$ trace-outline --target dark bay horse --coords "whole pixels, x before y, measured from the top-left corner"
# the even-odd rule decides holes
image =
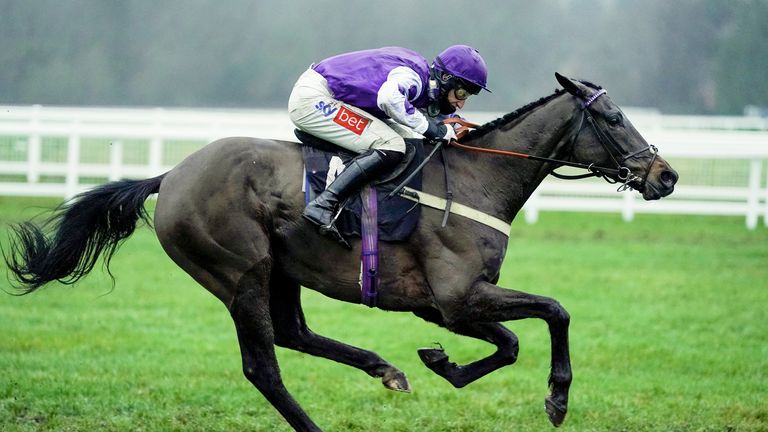
[[[170,258],[226,305],[234,321],[240,345],[244,374],[297,431],[320,431],[282,384],[274,344],[359,368],[392,390],[409,391],[406,375],[375,353],[314,334],[306,325],[300,301],[301,285],[342,301],[360,303],[360,240],[352,242],[353,252],[320,235],[300,216],[303,206],[301,149],[297,143],[247,138],[225,138],[212,143],[193,154],[167,173],[151,179],[115,181],[85,192],[57,210],[49,222],[50,231],[27,222],[16,226],[10,248],[3,256],[24,294],[54,280],[72,284],[89,272],[101,254],[108,263],[120,243],[132,233],[140,219],[150,222],[143,203],[150,194],[159,193],[154,219],[157,236]],[[466,365],[451,363],[442,348],[422,349],[418,353],[428,368],[460,388],[493,371],[517,361],[518,338],[500,322],[538,317],[547,323],[551,334],[550,394],[545,398],[545,410],[555,427],[565,419],[572,376],[568,342],[569,313],[553,299],[495,286],[509,240],[506,234],[460,215],[450,215],[447,226],[441,227],[443,211],[425,208],[417,229],[406,242],[380,244],[379,309],[409,312],[458,334],[486,341],[498,347],[493,354]],[[483,149],[514,151],[588,165],[615,168],[603,172],[608,178],[639,190],[647,201],[671,194],[678,175],[642,137],[600,87],[556,75],[563,89],[475,130],[462,142]],[[559,164],[468,152],[450,147],[446,150],[455,201],[510,223],[537,186]],[[440,196],[445,190],[442,161],[435,157],[425,168],[423,191]]]

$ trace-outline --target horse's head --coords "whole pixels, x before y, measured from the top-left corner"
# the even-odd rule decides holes
[[[574,118],[575,122],[574,131],[570,139],[569,155],[572,160],[584,164],[609,168],[599,172],[611,180],[622,183],[639,191],[646,200],[655,200],[671,194],[678,179],[678,175],[665,160],[658,155],[655,147],[648,144],[617,105],[611,100],[603,89],[593,87],[557,74],[557,80],[574,99],[578,108]]]

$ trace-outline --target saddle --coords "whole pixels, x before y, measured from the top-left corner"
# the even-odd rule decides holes
[[[392,242],[405,241],[416,227],[420,213],[420,207],[413,202],[398,196],[387,197],[387,195],[403,182],[419,165],[424,158],[423,139],[405,139],[406,151],[403,160],[389,175],[372,183],[377,192],[378,210],[377,214],[378,236],[379,240]],[[339,166],[345,166],[356,154],[297,129],[294,133],[301,143],[305,167],[305,203],[309,203],[327,187],[329,173],[334,176]],[[348,200],[336,222],[337,229],[345,236],[360,237],[362,231],[361,224],[363,209],[362,201],[359,194],[355,194]],[[421,190],[422,178],[420,171],[405,185],[411,188]]]

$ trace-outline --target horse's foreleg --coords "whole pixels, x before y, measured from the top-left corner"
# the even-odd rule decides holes
[[[269,309],[269,294],[268,287],[269,269],[267,264],[259,271],[252,271],[241,278],[237,291],[229,308],[236,328],[242,356],[243,370],[246,377],[283,416],[296,431],[320,431],[319,427],[311,420],[289,393],[283,384],[274,348],[274,332]]]
[[[385,387],[392,390],[410,392],[410,386],[404,373],[373,352],[357,348],[316,334],[307,327],[300,301],[300,286],[296,283],[273,274],[271,284],[273,288],[270,300],[270,310],[275,331],[275,342],[279,346],[316,356],[322,357],[357,368],[374,377],[381,378]]]
[[[560,304],[553,299],[498,287],[488,282],[476,282],[467,295],[462,314],[461,321],[467,320],[483,322],[491,321],[499,322],[529,318],[539,318],[547,322],[551,337],[551,370],[549,380],[550,394],[545,401],[545,407],[551,421],[556,427],[561,424],[567,412],[568,394],[572,378],[568,341],[568,331],[570,316]]]
[[[502,367],[512,364],[516,361],[519,349],[518,340],[515,334],[499,323],[467,323],[455,326],[449,329],[458,334],[486,341],[496,345],[497,349],[494,353],[487,357],[463,366],[449,361],[449,357],[442,348],[425,348],[419,349],[418,353],[423,363],[431,370],[448,381],[457,388],[461,388]],[[444,326],[442,319],[437,315],[415,313],[419,316],[428,321]]]

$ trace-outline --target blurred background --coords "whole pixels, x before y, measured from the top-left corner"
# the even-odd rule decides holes
[[[167,171],[189,154],[217,138],[240,135],[295,140],[285,107],[292,85],[310,63],[346,51],[393,45],[408,47],[431,59],[449,44],[474,45],[488,61],[491,93],[468,100],[469,120],[488,121],[556,90],[555,71],[604,86],[647,140],[655,145],[681,176],[673,196],[646,203],[633,191],[621,193],[601,180],[545,180],[515,220],[499,285],[556,298],[573,316],[570,336],[575,377],[566,431],[768,431],[768,153],[768,0],[389,0],[383,1],[295,0],[0,0],[0,249],[7,251],[11,224],[23,222],[86,189],[111,180],[150,177]],[[54,283],[46,291],[19,298],[0,293],[0,431],[59,430],[102,430],[290,431],[290,427],[242,376],[234,328],[223,306],[165,256],[152,229],[138,229],[111,262],[116,285],[101,268],[70,289]],[[330,300],[307,289],[301,297],[312,329],[319,333],[378,352],[406,372],[415,389],[413,396],[394,395],[357,370],[287,350],[277,350],[287,386],[323,429],[337,431],[552,431],[540,403],[546,394],[550,347],[547,325],[535,319],[507,323],[521,337],[519,363],[458,391],[424,368],[414,350],[440,341],[457,363],[466,364],[490,353],[489,345],[455,335],[406,314],[394,314]]]
[[[555,89],[554,71],[603,85],[620,105],[654,107],[665,113],[741,115],[748,106],[764,110],[768,103],[768,0],[643,0],[555,0],[532,2],[523,0],[433,1],[390,0],[385,2],[342,1],[206,0],[125,1],[113,0],[0,0],[0,104],[283,108],[294,81],[310,63],[341,52],[390,45],[409,47],[431,59],[448,45],[462,43],[476,47],[489,63],[491,94],[471,101],[470,110],[510,111]]]
[[[556,0],[533,2],[519,0],[366,2],[360,1],[197,0],[131,1],[105,0],[0,0],[0,195],[70,197],[94,185],[123,177],[140,178],[161,174],[210,141],[227,136],[249,136],[295,140],[286,110],[287,98],[297,77],[313,62],[343,52],[390,45],[409,47],[431,59],[450,44],[468,44],[478,49],[489,65],[489,85],[493,92],[470,99],[463,115],[480,124],[553,92],[557,87],[554,72],[602,85],[648,141],[655,144],[680,173],[681,179],[672,198],[648,204],[633,193],[619,194],[602,182],[565,182],[548,179],[526,205],[526,220],[534,222],[540,210],[621,212],[623,220],[632,220],[636,212],[743,216],[748,227],[754,230],[761,218],[768,226],[768,186],[765,174],[768,155],[768,0],[592,0]]]
[[[755,229],[760,219],[768,226],[768,187],[765,176],[768,152],[768,0],[602,0],[584,1],[574,0],[390,1],[166,0],[162,1],[88,0],[0,0],[0,196],[48,196],[68,198],[94,185],[124,177],[143,178],[160,174],[212,140],[228,136],[251,136],[295,141],[293,126],[286,115],[287,98],[297,77],[312,63],[342,52],[391,45],[410,47],[431,59],[451,44],[468,44],[480,50],[490,68],[489,85],[493,92],[470,99],[462,115],[481,124],[555,91],[555,71],[604,86],[647,140],[657,146],[678,171],[681,179],[672,198],[658,202],[644,203],[636,193],[617,194],[602,181],[567,182],[548,179],[525,206],[526,220],[537,221],[539,211],[590,211],[621,212],[623,220],[632,220],[637,212],[742,216],[747,227]]]

